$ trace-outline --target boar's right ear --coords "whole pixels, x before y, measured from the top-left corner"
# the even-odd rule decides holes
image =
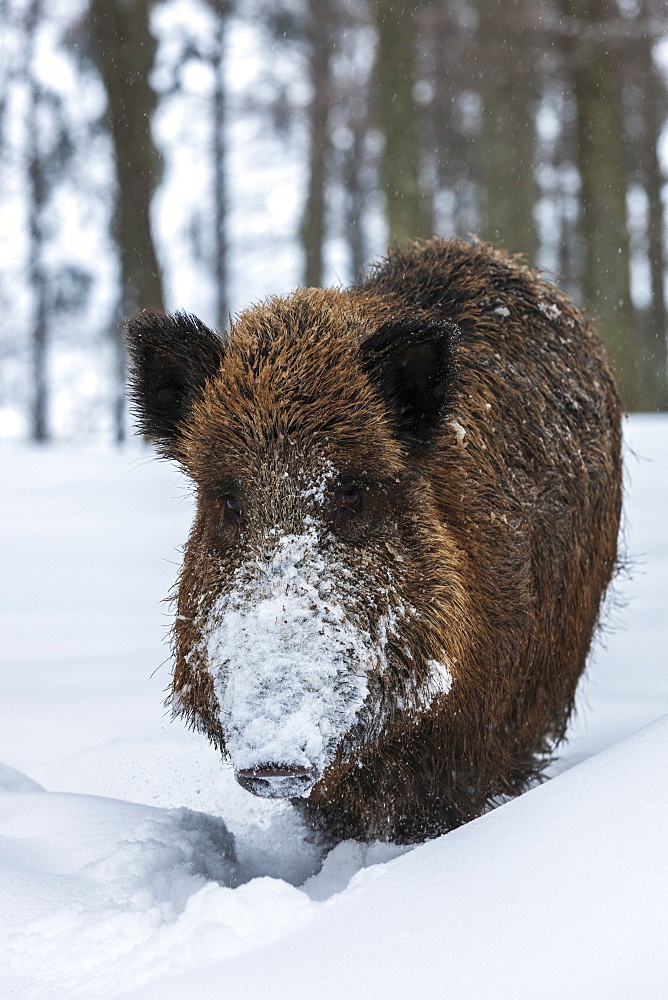
[[[216,375],[224,358],[225,348],[223,340],[195,317],[184,313],[169,315],[143,311],[127,322],[127,342],[129,357],[129,397],[133,403],[139,431],[157,442],[162,452],[169,457],[176,457],[176,442],[181,432],[181,427],[195,401],[201,394],[207,381]]]
[[[412,447],[428,446],[434,437],[446,407],[456,376],[455,345],[459,335],[459,327],[447,321],[412,316],[403,318],[399,316],[381,327],[363,343],[361,349],[362,363],[376,390],[388,406],[399,438]]]

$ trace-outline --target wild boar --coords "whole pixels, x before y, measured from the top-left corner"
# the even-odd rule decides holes
[[[156,441],[161,454],[180,463],[195,485],[197,510],[177,587],[171,703],[175,713],[206,734],[232,763],[239,783],[257,795],[292,798],[313,826],[333,837],[417,842],[459,825],[536,779],[564,733],[607,585],[615,567],[620,504],[620,406],[606,355],[592,323],[555,287],[517,258],[479,243],[435,239],[396,250],[364,280],[347,290],[301,289],[243,311],[223,338],[189,315],[139,314],[128,326],[132,395],[141,432]]]

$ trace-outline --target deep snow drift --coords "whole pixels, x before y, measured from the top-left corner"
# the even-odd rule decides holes
[[[668,574],[668,419],[635,416],[626,434],[640,458],[628,457],[628,551],[633,563],[632,580],[620,579],[605,646],[596,649],[569,742],[552,773],[568,772],[447,836],[409,851],[389,845],[340,844],[323,862],[284,803],[258,800],[241,790],[204,740],[171,723],[160,706],[169,677],[165,639],[169,610],[159,602],[172,584],[190,516],[185,484],[171,467],[121,453],[20,449],[4,452],[0,508],[2,674],[0,680],[0,833],[0,996],[29,1000],[126,996],[141,998],[355,998],[447,995],[458,998],[659,998],[668,990],[668,773],[668,719],[652,722],[668,710],[665,591]]]

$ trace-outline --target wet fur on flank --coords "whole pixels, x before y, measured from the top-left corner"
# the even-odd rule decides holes
[[[302,289],[242,312],[225,341],[193,317],[141,314],[128,324],[132,395],[140,430],[155,440],[162,454],[181,463],[196,485],[198,506],[177,589],[172,703],[176,712],[226,750],[203,631],[214,603],[248,553],[259,559],[274,524],[296,531],[303,513],[294,497],[324,459],[366,492],[362,516],[340,518],[331,500],[331,546],[352,569],[354,580],[343,597],[350,614],[372,633],[387,601],[400,610],[398,632],[388,638],[386,671],[369,677],[369,701],[308,798],[293,800],[313,824],[335,838],[423,840],[474,818],[500,799],[521,792],[537,775],[564,734],[606,587],[614,571],[621,499],[620,406],[604,350],[592,324],[560,291],[517,258],[482,244],[437,239],[396,250],[358,285],[346,290]],[[445,663],[453,676],[452,690],[424,701],[430,661]],[[240,493],[251,517],[236,525],[225,511],[225,496]]]

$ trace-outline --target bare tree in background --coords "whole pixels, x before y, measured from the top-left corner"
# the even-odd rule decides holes
[[[334,120],[330,126],[330,133],[337,129],[337,136],[330,153],[328,177],[330,186],[340,185],[343,207],[338,223],[337,233],[346,241],[349,257],[349,277],[354,281],[362,274],[368,262],[367,222],[376,187],[375,159],[370,149],[371,113],[369,86],[369,76],[372,69],[372,26],[369,20],[369,7],[365,0],[346,0],[336,6],[337,22],[330,71],[332,94],[330,102]]]
[[[225,161],[226,94],[224,73],[225,69],[225,36],[226,20],[231,10],[231,0],[207,0],[215,18],[212,63],[214,82],[212,109],[213,206],[213,225],[214,233],[213,246],[216,299],[215,311],[219,330],[225,329],[229,321],[228,284],[227,216],[227,199]]]
[[[666,236],[665,211],[662,196],[664,181],[658,153],[665,117],[667,93],[654,59],[653,15],[656,4],[648,0],[642,0],[638,22],[639,31],[635,40],[628,48],[628,78],[636,80],[639,104],[634,110],[639,129],[638,142],[633,145],[629,159],[638,166],[639,178],[647,199],[646,246],[650,272],[650,303],[646,315],[639,318],[641,356],[640,363],[644,377],[642,405],[651,410],[668,410],[667,314],[664,283],[666,266]]]
[[[402,0],[372,0],[377,31],[377,56],[374,75],[375,97],[378,107],[378,118],[384,141],[380,164],[380,185],[386,200],[386,215],[389,233],[389,242],[399,244],[407,240],[429,235],[421,183],[422,139],[420,124],[420,110],[415,99],[416,71],[417,12],[418,4],[407,3]]]
[[[435,168],[434,201],[432,212],[434,227],[443,235],[467,235],[480,229],[477,200],[475,144],[480,128],[480,100],[472,81],[468,79],[472,60],[471,40],[474,11],[467,5],[431,5],[424,8],[421,24],[420,47],[424,73],[433,93],[428,103],[429,141],[433,150]]]
[[[533,0],[486,0],[478,4],[479,23],[476,38],[475,65],[485,69],[480,74],[480,90],[482,102],[482,127],[476,139],[477,177],[481,194],[481,237],[515,252],[526,254],[530,263],[536,262],[538,239],[533,215],[538,193],[535,179],[536,157],[536,118],[539,92],[537,63],[538,41],[533,20]]]
[[[555,138],[551,157],[547,162],[553,177],[553,184],[547,195],[551,202],[557,230],[556,269],[562,288],[577,301],[581,301],[581,287],[583,256],[580,235],[578,229],[579,201],[577,164],[579,155],[577,129],[577,107],[571,63],[572,41],[563,24],[552,36],[549,48],[549,59],[542,59],[547,66],[545,85],[546,96],[552,100],[555,114],[558,121],[558,132]]]
[[[350,254],[350,273],[353,281],[358,280],[367,262],[367,257],[364,221],[366,202],[368,193],[365,187],[364,177],[366,164],[365,159],[365,139],[368,128],[367,111],[362,98],[357,98],[348,123],[351,136],[351,140],[344,159],[343,176],[346,198],[346,217],[345,222],[346,236]]]
[[[331,60],[334,28],[334,13],[331,0],[306,0],[309,75],[311,87],[311,98],[309,112],[308,165],[308,177],[306,199],[300,232],[304,255],[304,284],[308,287],[320,286],[323,281],[324,247],[326,232],[326,207],[327,167],[331,146],[329,115],[332,99]]]
[[[49,386],[47,370],[47,280],[43,260],[44,228],[43,216],[46,199],[46,182],[40,126],[42,118],[42,94],[36,73],[35,61],[36,35],[42,12],[42,0],[31,0],[26,12],[25,30],[26,48],[26,79],[28,94],[28,104],[26,116],[27,135],[27,160],[29,233],[28,279],[31,288],[33,304],[32,317],[32,375],[33,395],[31,415],[31,435],[34,441],[43,442],[49,438],[48,409]]]
[[[149,83],[156,48],[149,22],[152,0],[90,0],[89,23],[96,60],[108,95],[108,117],[114,152],[117,178],[116,231],[120,257],[122,286],[121,309],[126,316],[142,308],[164,309],[161,275],[150,225],[150,208],[158,177],[159,160],[151,134],[151,120],[156,104],[156,96]],[[116,440],[121,443],[125,435],[124,407],[125,351],[120,322],[114,332],[117,389],[115,407]]]
[[[29,0],[25,3],[3,3],[0,7],[3,52],[0,109],[0,156],[4,184],[0,192],[2,210],[19,200],[25,211],[25,232],[18,232],[14,223],[2,232],[2,241],[11,253],[1,253],[0,300],[3,316],[2,342],[3,366],[2,379],[3,405],[19,402],[27,413],[30,438],[39,442],[50,440],[56,415],[53,404],[58,365],[58,347],[77,351],[75,328],[89,306],[94,268],[71,246],[64,245],[59,236],[74,214],[66,209],[72,190],[85,197],[90,191],[82,151],[95,133],[95,118],[73,115],[71,105],[58,77],[51,78],[42,54],[48,46],[60,58],[66,56],[69,37],[66,18],[50,17],[45,0]],[[22,361],[25,368],[23,376],[16,377]]]
[[[613,22],[619,18],[614,0],[564,0],[564,12],[578,23],[580,29],[572,35],[571,63],[577,106],[578,169],[581,181],[581,234],[584,250],[582,289],[585,303],[597,316],[619,386],[624,406],[632,411],[641,403],[641,394],[633,310],[630,287],[630,259],[626,204],[627,176],[623,139],[623,116],[620,83],[611,51]]]

